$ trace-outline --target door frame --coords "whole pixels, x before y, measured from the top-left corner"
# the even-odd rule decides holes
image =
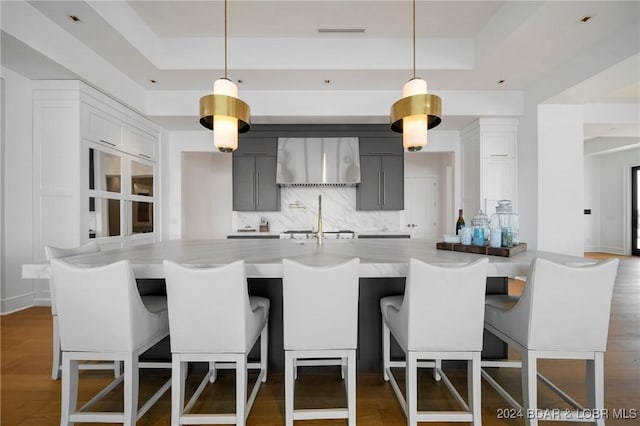
[[[630,210],[631,218],[631,255],[636,256],[640,256],[640,244],[638,244],[638,217],[640,208],[639,204],[640,200],[638,196],[638,192],[640,185],[640,166],[633,166],[631,169],[631,212]]]

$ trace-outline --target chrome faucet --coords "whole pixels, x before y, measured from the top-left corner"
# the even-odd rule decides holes
[[[318,222],[316,236],[318,245],[322,245],[323,243],[323,234],[322,213],[322,198],[320,194],[318,197]]]

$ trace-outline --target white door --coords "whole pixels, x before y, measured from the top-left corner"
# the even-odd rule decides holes
[[[409,177],[405,179],[405,211],[406,229],[410,231],[412,238],[423,238],[436,239],[438,226],[437,204],[438,196],[438,183],[436,177]]]

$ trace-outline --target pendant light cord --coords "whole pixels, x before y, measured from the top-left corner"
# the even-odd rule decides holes
[[[224,78],[227,79],[227,0],[225,0],[224,3]]]
[[[416,0],[413,0],[413,77],[415,80],[416,76]]]

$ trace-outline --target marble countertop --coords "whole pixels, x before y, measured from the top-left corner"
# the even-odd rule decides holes
[[[226,235],[229,237],[235,237],[258,238],[272,238],[279,235],[286,231],[277,231],[261,232],[257,231],[231,232]],[[356,237],[359,235],[378,235],[382,236],[405,235],[410,235],[410,232],[403,230],[386,230],[382,231],[378,230],[363,230],[361,231],[355,231]],[[324,232],[337,232],[334,230],[328,230]]]
[[[434,241],[422,239],[388,239],[325,240],[323,246],[318,246],[315,240],[248,239],[173,240],[70,257],[65,260],[76,265],[97,266],[123,260],[130,260],[137,278],[160,278],[164,276],[162,261],[168,259],[181,263],[204,266],[225,264],[240,259],[245,259],[247,276],[251,278],[278,278],[282,276],[281,259],[286,258],[313,265],[325,265],[339,263],[358,256],[361,260],[360,277],[406,277],[408,260],[413,257],[435,265],[460,265],[479,259],[482,255],[435,249]],[[531,262],[535,256],[559,262],[582,264],[595,263],[590,259],[547,252],[529,250],[511,257],[489,256],[489,276],[526,276]],[[22,277],[26,279],[48,279],[50,275],[49,264],[22,265]]]

